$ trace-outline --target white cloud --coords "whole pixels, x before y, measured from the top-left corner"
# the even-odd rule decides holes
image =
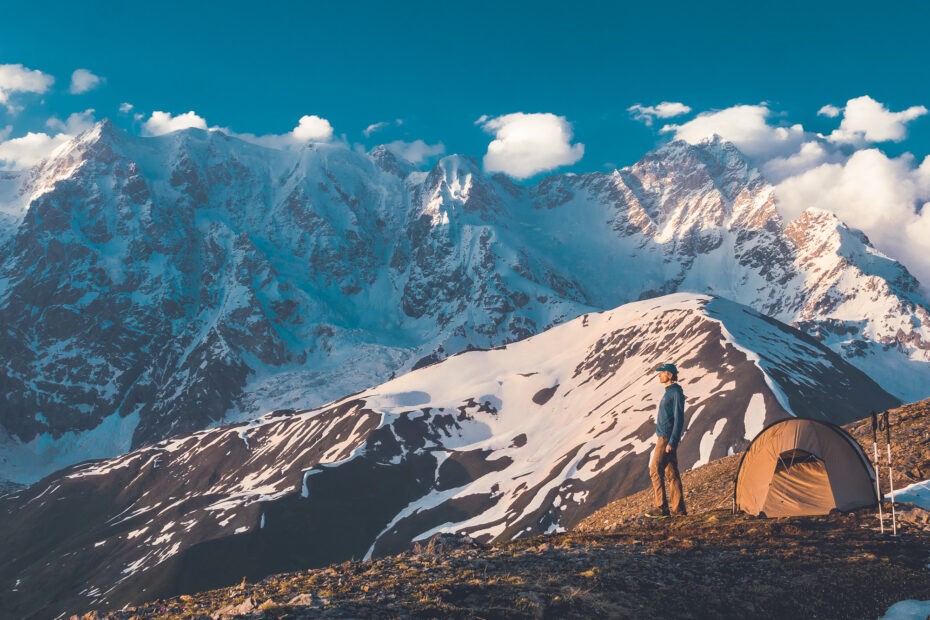
[[[46,126],[59,132],[73,136],[78,134],[93,127],[95,122],[94,113],[94,109],[88,109],[83,112],[73,113],[63,122],[56,117],[49,118],[46,122]]]
[[[291,132],[294,138],[300,142],[307,142],[311,141],[324,142],[331,140],[333,135],[333,128],[328,120],[315,115],[304,115],[301,118],[297,127]]]
[[[398,118],[391,122],[383,121],[385,122],[377,122],[370,125],[362,132],[366,137],[370,137],[374,133],[392,125],[400,127],[404,124],[404,120],[402,118]]]
[[[549,113],[514,113],[490,119],[483,117],[482,127],[486,132],[495,134],[495,138],[489,145],[483,160],[485,169],[489,172],[502,172],[518,179],[526,178],[561,166],[574,164],[584,156],[584,145],[580,143],[571,144],[573,136],[572,126],[565,118]]]
[[[433,145],[428,144],[422,140],[419,139],[412,142],[398,141],[391,142],[384,145],[387,149],[396,155],[405,159],[415,164],[420,164],[428,159],[445,153],[445,147],[441,142]]]
[[[772,113],[765,104],[758,105],[739,105],[721,110],[702,113],[692,120],[680,125],[666,125],[660,131],[664,133],[674,133],[674,138],[695,144],[717,135],[733,143],[745,154],[753,159],[767,159],[773,157],[784,157],[797,152],[803,143],[811,137],[799,124],[788,126],[773,126],[767,122]]]
[[[7,169],[24,169],[34,165],[49,155],[57,147],[71,139],[69,135],[61,133],[54,136],[44,133],[29,132],[24,136],[0,142],[0,168]]]
[[[284,134],[274,134],[258,135],[250,133],[239,133],[228,128],[216,127],[211,127],[210,130],[219,130],[229,135],[254,144],[277,149],[284,149],[300,147],[310,142],[328,142],[332,140],[334,131],[332,126],[328,120],[314,115],[304,115],[299,121],[297,126],[291,131]]]
[[[389,125],[389,123],[385,122],[378,122],[370,125],[362,132],[366,137],[370,137],[372,134]]]
[[[828,139],[835,142],[863,145],[870,143],[889,141],[899,142],[907,137],[907,123],[929,113],[925,105],[913,106],[899,112],[892,112],[883,104],[868,96],[862,96],[848,101],[843,111],[843,119],[838,129],[831,133]]]
[[[640,104],[636,104],[628,108],[628,112],[632,113],[634,118],[643,122],[648,126],[652,126],[655,118],[669,118],[690,113],[692,108],[680,102],[662,102],[655,106],[644,106]]]
[[[877,148],[858,150],[842,163],[825,163],[783,181],[775,187],[779,209],[785,217],[794,219],[806,208],[815,207],[833,212],[849,226],[863,230],[878,249],[904,263],[925,286],[930,284],[930,204],[926,204],[930,199],[930,156],[919,167],[911,154],[891,159]]]
[[[820,140],[814,140],[803,143],[797,152],[783,157],[774,157],[758,164],[765,178],[772,183],[777,183],[789,177],[798,175],[824,163],[835,163],[844,161],[847,157],[830,145]]]
[[[179,130],[193,127],[203,129],[207,129],[207,125],[206,120],[192,111],[174,116],[167,112],[160,111],[156,111],[151,114],[149,119],[144,122],[142,129],[143,135],[154,136],[162,135]]]
[[[12,132],[12,125],[0,131],[0,169],[22,169],[29,168],[48,156],[58,147],[80,133],[93,127],[95,122],[93,109],[88,109],[83,112],[73,113],[64,122],[56,117],[49,118],[46,122],[47,127],[58,132],[54,134],[42,132],[29,132],[24,136],[8,139]]]
[[[878,250],[905,264],[930,290],[930,156],[918,166],[912,154],[891,158],[877,148],[868,148],[874,142],[903,140],[907,135],[907,123],[928,113],[924,106],[913,106],[896,113],[867,95],[849,100],[845,107],[823,106],[817,113],[827,117],[843,117],[839,128],[828,136],[806,131],[800,124],[787,125],[764,104],[752,106],[745,105],[701,113],[689,122],[663,127],[661,131],[694,144],[717,135],[734,143],[775,187],[778,209],[786,219],[793,219],[810,207],[817,207],[834,213],[851,227],[863,230]]]
[[[21,110],[10,102],[10,96],[17,93],[32,93],[41,94],[47,92],[54,82],[53,77],[40,71],[29,69],[20,64],[0,64],[0,104],[4,104],[11,113]]]
[[[81,94],[97,88],[104,80],[90,71],[82,68],[76,70],[72,73],[69,91],[72,94]]]
[[[134,105],[128,102],[122,102],[119,107],[119,112],[122,113],[127,114],[134,109]]]

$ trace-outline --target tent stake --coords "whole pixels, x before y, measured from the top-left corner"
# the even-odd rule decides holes
[[[876,489],[878,504],[880,528],[881,533],[884,533],[883,500],[880,487],[880,465],[877,444],[877,435],[878,419],[875,411],[871,412],[872,421],[873,443],[874,469],[876,476]]]

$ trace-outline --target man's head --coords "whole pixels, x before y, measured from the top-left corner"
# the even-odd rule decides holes
[[[658,377],[662,384],[667,384],[678,380],[678,371],[676,365],[669,363],[664,363],[657,367]]]

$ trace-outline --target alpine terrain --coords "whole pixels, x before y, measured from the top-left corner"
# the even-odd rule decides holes
[[[901,400],[925,397],[930,376],[930,317],[918,283],[903,266],[874,250],[867,238],[826,212],[810,210],[791,223],[778,216],[774,190],[731,144],[716,139],[697,146],[675,141],[610,174],[552,175],[529,187],[484,174],[472,159],[452,154],[424,172],[382,146],[363,154],[339,144],[309,144],[299,150],[274,150],[211,131],[188,129],[157,137],[132,137],[105,119],[30,170],[0,173],[0,479],[25,484],[82,459],[112,456],[177,435],[294,406],[315,407],[456,353],[512,343],[584,314],[678,291],[706,293],[730,299],[807,332]]]
[[[569,529],[599,508],[648,485],[647,464],[655,430],[653,415],[661,390],[653,369],[665,359],[677,359],[688,404],[687,428],[678,453],[683,470],[741,451],[765,424],[792,414],[844,424],[900,402],[822,342],[746,306],[718,297],[679,293],[632,303],[604,313],[589,313],[540,334],[493,350],[466,352],[313,410],[277,410],[251,421],[172,437],[113,459],[76,464],[0,501],[1,591],[8,591],[3,604],[19,616],[106,607],[231,584],[279,572],[397,553],[440,532],[460,532],[485,543]]]

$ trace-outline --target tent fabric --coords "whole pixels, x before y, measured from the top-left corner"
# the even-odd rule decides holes
[[[735,507],[751,514],[764,514],[770,517],[826,514],[835,509],[846,511],[877,504],[874,472],[864,452],[855,440],[839,427],[822,421],[798,418],[787,418],[770,425],[757,435],[742,458],[737,474],[735,493]]]

